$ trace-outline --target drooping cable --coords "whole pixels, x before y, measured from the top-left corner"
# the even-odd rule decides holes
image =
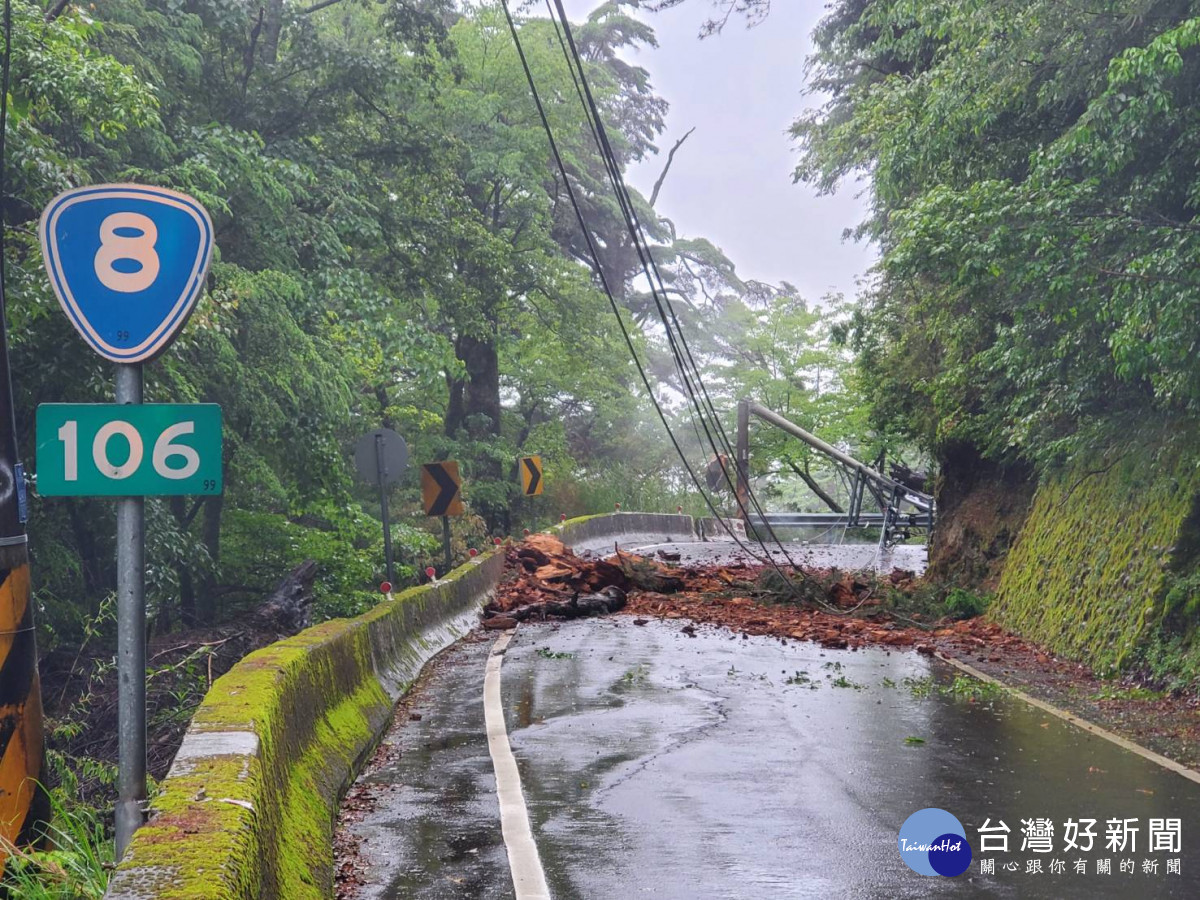
[[[555,0],[558,10],[558,18],[551,6],[551,0],[546,0],[548,10],[590,129],[611,181],[661,319],[687,396],[697,410],[726,480],[732,491],[735,487],[725,466],[720,460],[723,449],[728,456],[734,456],[734,450],[708,393],[677,314],[654,258],[606,131],[598,107],[588,85],[586,73],[560,0]],[[710,417],[723,446],[718,447],[707,427],[706,419]],[[762,510],[755,498],[755,504],[761,516]],[[697,387],[703,402],[697,398]]]
[[[648,376],[637,353],[634,343],[622,316],[620,307],[604,273],[600,256],[570,181],[568,173],[535,82],[514,21],[506,0],[502,0],[502,6],[542,124],[547,136],[552,153],[589,252],[593,260],[603,290],[618,321],[620,329],[643,384],[660,419],[686,471],[715,518],[722,518],[686,457],[653,390]],[[731,536],[742,550],[758,561],[763,562],[729,529]],[[778,570],[769,553],[767,561]],[[789,585],[790,581],[780,570],[780,574]]]
[[[715,459],[744,519],[749,519],[749,515],[724,459],[736,458],[736,454],[708,392],[650,248],[601,117],[598,105],[588,83],[587,76],[561,0],[553,0],[557,13],[549,7],[551,0],[545,0],[590,129],[611,182],[665,331],[686,396],[697,415],[693,415],[693,426],[698,420],[713,450]],[[766,518],[763,508],[747,478],[746,495],[772,539],[793,569],[800,570]],[[772,553],[756,532],[755,537],[766,553]]]

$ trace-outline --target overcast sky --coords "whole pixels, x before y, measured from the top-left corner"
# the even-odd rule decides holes
[[[799,113],[816,99],[802,94],[805,58],[810,48],[810,33],[825,11],[822,0],[783,0],[775,3],[767,21],[752,30],[733,20],[720,36],[698,40],[697,30],[713,9],[708,0],[692,0],[668,12],[642,15],[656,30],[660,48],[639,52],[633,60],[650,71],[656,91],[671,103],[659,158],[652,158],[629,171],[630,182],[648,196],[672,143],[694,125],[696,130],[677,154],[656,208],[672,220],[683,237],[707,237],[727,252],[742,277],[773,282],[788,280],[811,300],[836,290],[853,296],[855,281],[874,261],[869,247],[841,239],[844,229],[857,225],[865,215],[860,185],[849,184],[835,197],[820,197],[810,188],[790,181],[795,161],[794,145],[786,130]],[[593,0],[569,0],[565,6],[575,21],[599,4]]]

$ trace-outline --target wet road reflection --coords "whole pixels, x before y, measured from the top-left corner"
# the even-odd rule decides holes
[[[1188,897],[1200,896],[1199,786],[1013,699],[979,694],[941,663],[910,653],[832,651],[797,642],[735,636],[701,627],[692,638],[681,632],[682,621],[635,626],[629,616],[560,625],[521,626],[502,669],[504,706],[539,848],[555,898],[695,898]],[[425,687],[414,709],[422,717],[399,730],[400,759],[365,776],[381,786],[379,806],[357,826],[373,884],[364,897],[512,897],[482,720],[481,697],[487,642],[459,646]],[[899,827],[912,812],[930,805],[946,809],[962,820],[976,857],[970,871],[957,879],[925,878],[904,868],[895,846]],[[980,875],[978,829],[988,819],[1008,824],[1010,853],[993,853],[996,875]],[[1178,854],[1147,853],[1149,818],[1182,818],[1182,848]],[[1061,852],[1064,820],[1097,818],[1098,845],[1091,853]],[[1021,852],[1021,820],[1039,817],[1055,822],[1054,853]],[[1105,819],[1139,819],[1138,846],[1131,854],[1104,851]],[[1096,859],[1112,858],[1113,875],[1095,875]],[[1121,874],[1120,860],[1134,858],[1137,874]],[[1166,859],[1179,858],[1182,874],[1166,874]],[[1028,860],[1041,860],[1043,874],[1025,874]],[[1142,873],[1145,858],[1158,860],[1157,874]],[[1088,875],[1073,873],[1077,858],[1087,859]],[[1053,859],[1064,861],[1064,873],[1051,874]]]

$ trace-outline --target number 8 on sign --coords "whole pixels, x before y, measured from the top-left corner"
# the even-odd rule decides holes
[[[141,213],[113,213],[104,219],[100,227],[101,246],[94,259],[94,268],[97,277],[106,288],[123,293],[135,293],[149,288],[157,278],[159,271],[159,259],[154,249],[158,236],[158,232],[153,220]],[[132,271],[120,271],[113,265],[119,261],[133,261],[139,267]],[[118,229],[127,232],[136,232],[135,236],[119,233]]]
[[[66,314],[86,342],[102,357],[122,364],[151,360],[168,346],[186,322],[202,290],[213,250],[213,228],[207,213],[195,199],[167,189],[136,185],[104,185],[70,190],[56,197],[44,210],[39,229],[45,264],[52,286]]]

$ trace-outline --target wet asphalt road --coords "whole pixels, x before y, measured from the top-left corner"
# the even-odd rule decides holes
[[[700,628],[689,638],[679,620],[636,626],[628,615],[561,625],[522,626],[504,658],[502,700],[540,854],[554,898],[692,898],[1159,897],[1200,897],[1200,786],[1014,700],[969,700],[938,688],[955,680],[945,664],[911,653],[825,650],[807,643],[735,636],[718,628]],[[454,647],[440,661],[412,707],[421,720],[404,722],[388,736],[401,755],[362,777],[378,787],[376,807],[352,828],[368,865],[366,898],[505,898],[513,896],[483,724],[482,681],[492,635]],[[949,810],[963,822],[977,861],[957,879],[923,878],[904,867],[897,851],[897,831],[909,814],[930,805]],[[1085,854],[1021,852],[1021,818],[1053,819],[1057,852],[1066,818],[1098,818],[1099,848]],[[980,875],[978,828],[987,817],[1011,827],[1010,854],[994,853],[996,875]],[[1182,853],[1145,853],[1149,817],[1182,818]],[[1139,850],[1130,854],[1102,853],[1106,818],[1139,818]],[[1113,875],[1095,875],[1096,859],[1112,858]],[[1183,875],[1166,875],[1166,859],[1179,856]],[[1138,874],[1120,874],[1120,859],[1135,858]],[[1141,874],[1143,859],[1158,860],[1158,874]],[[1043,875],[1024,874],[1030,859],[1042,861]],[[1088,875],[1073,874],[1073,860],[1087,859]],[[1065,874],[1050,874],[1055,858],[1065,860]]]

